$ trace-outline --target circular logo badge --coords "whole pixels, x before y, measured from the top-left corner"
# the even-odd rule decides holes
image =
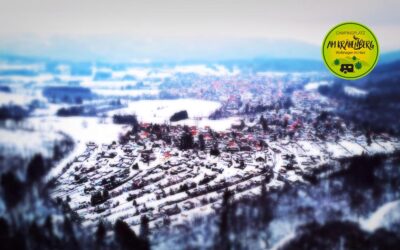
[[[325,37],[322,47],[322,55],[326,66],[333,74],[341,78],[351,80],[357,79],[365,76],[372,71],[378,61],[379,53],[379,47],[377,39],[370,29],[361,24],[353,22],[345,22],[337,25],[331,29]]]

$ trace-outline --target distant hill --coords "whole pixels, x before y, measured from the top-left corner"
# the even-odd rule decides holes
[[[55,37],[47,39],[35,37],[22,37],[18,39],[6,38],[0,40],[0,54],[7,54],[24,55],[32,57],[40,57],[58,60],[81,61],[128,62],[152,61],[165,62],[180,62],[191,60],[211,61],[239,59],[250,59],[258,57],[273,59],[280,58],[288,58],[320,60],[320,46],[298,40],[290,39],[277,39],[255,38],[242,39],[236,38],[223,38],[207,37],[195,39],[191,38],[172,39],[164,38],[158,38],[153,40],[113,37],[102,38],[94,37],[82,37],[78,38],[60,37]]]
[[[400,60],[387,63],[380,63],[370,74],[363,78],[357,80],[351,81],[340,79],[336,79],[332,85],[320,86],[319,91],[324,95],[341,100],[343,104],[339,106],[338,113],[342,116],[354,121],[366,129],[370,129],[378,131],[385,131],[400,134],[400,125],[398,117],[400,117]],[[351,86],[363,91],[366,95],[360,98],[347,95],[344,90],[345,86]]]
[[[384,53],[381,54],[379,60],[378,64],[384,64],[389,63],[400,60],[400,50],[396,50],[398,51],[395,51]]]
[[[9,53],[0,53],[0,61],[6,61],[12,63],[19,63],[23,64],[36,63],[44,63],[49,73],[57,73],[59,69],[57,66],[61,63],[70,65],[72,75],[92,75],[91,69],[93,62],[100,66],[108,67],[112,69],[116,69],[131,66],[157,67],[183,65],[200,64],[205,64],[211,67],[216,64],[221,64],[230,69],[237,67],[244,72],[279,71],[297,72],[312,71],[328,72],[324,64],[320,55],[318,46],[309,45],[295,42],[292,45],[289,41],[282,42],[282,44],[270,42],[263,43],[263,40],[245,42],[247,52],[241,51],[239,44],[231,45],[228,50],[238,50],[238,54],[231,53],[222,57],[233,57],[228,59],[224,58],[220,59],[216,59],[218,56],[207,58],[198,58],[181,60],[173,57],[169,59],[155,60],[143,62],[116,61],[110,60],[100,59],[93,61],[83,59],[79,60],[57,59],[46,56],[45,54],[41,56],[31,55],[24,55]],[[388,69],[388,64],[393,63],[400,59],[400,50],[382,54],[376,67],[370,75],[362,79],[368,79],[376,72],[380,72],[381,65],[387,65],[383,67]],[[299,50],[303,52],[296,54],[294,50]],[[0,72],[4,74],[10,74],[10,72]],[[279,53],[279,46],[283,52]],[[254,43],[255,48],[250,49]],[[271,48],[263,48],[263,45],[267,47]]]
[[[249,60],[231,60],[218,62],[232,70],[235,66],[245,72],[250,71],[254,73],[257,72],[269,71],[288,72],[300,72],[313,71],[328,72],[322,60],[306,59],[293,59],[289,58],[285,59],[277,58],[272,59],[268,58],[257,58]]]

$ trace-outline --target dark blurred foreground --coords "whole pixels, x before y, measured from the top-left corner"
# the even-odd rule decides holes
[[[85,226],[77,214],[71,210],[68,204],[71,199],[53,201],[49,199],[48,193],[52,185],[43,183],[43,178],[53,161],[37,155],[25,163],[25,172],[11,170],[1,175],[2,215],[0,221],[0,236],[2,249],[148,249],[152,248],[161,249],[254,249],[271,248],[277,243],[274,238],[275,230],[280,230],[278,225],[284,222],[298,225],[293,237],[281,245],[281,249],[396,249],[400,244],[400,222],[392,221],[390,225],[372,232],[365,231],[351,218],[368,216],[384,203],[400,199],[400,152],[390,156],[357,156],[350,159],[345,159],[337,166],[325,166],[307,177],[310,184],[291,184],[287,182],[282,190],[266,190],[264,184],[259,197],[246,197],[237,201],[232,201],[230,192],[225,192],[222,206],[216,213],[206,217],[194,218],[190,225],[149,230],[147,217],[142,217],[139,236],[124,222],[119,220],[114,225],[105,221],[99,222],[97,226]]]

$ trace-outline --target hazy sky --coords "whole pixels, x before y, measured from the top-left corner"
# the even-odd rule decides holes
[[[340,22],[349,21],[357,21],[370,27],[377,36],[383,51],[391,50],[400,48],[400,16],[398,12],[400,8],[400,0],[358,0],[354,1],[348,0],[315,1],[307,0],[272,0],[268,1],[254,0],[222,0],[198,0],[194,1],[186,0],[148,0],[144,1],[126,0],[0,0],[0,36],[7,39],[29,34],[36,38],[61,37],[77,38],[88,37],[119,37],[129,39],[156,39],[160,38],[177,39],[205,39],[216,38],[220,39],[265,38],[272,39],[281,38],[295,39],[320,46],[324,36],[332,26]]]

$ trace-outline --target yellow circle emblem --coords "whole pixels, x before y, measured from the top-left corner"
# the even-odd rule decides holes
[[[341,78],[351,80],[357,79],[365,76],[372,71],[378,61],[379,53],[379,47],[377,39],[370,29],[361,24],[353,22],[345,22],[337,25],[331,29],[325,37],[322,47],[322,55],[326,66],[333,74]]]

